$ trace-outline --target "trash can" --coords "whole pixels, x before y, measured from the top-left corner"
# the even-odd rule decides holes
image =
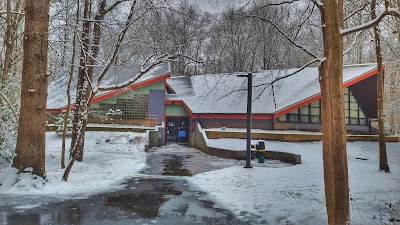
[[[263,163],[265,162],[265,158],[264,156],[265,150],[257,150],[255,155],[258,160],[259,163]]]
[[[265,161],[265,155],[264,157],[265,149],[265,142],[263,141],[259,141],[257,145],[256,146],[256,153],[255,155],[258,160],[259,163],[264,163]]]

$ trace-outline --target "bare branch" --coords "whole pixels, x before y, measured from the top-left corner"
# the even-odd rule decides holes
[[[369,4],[368,2],[365,2],[362,6],[354,11],[343,19],[343,21],[345,21],[352,17],[353,16],[357,13],[365,9]]]
[[[117,1],[116,1],[111,5],[106,8],[105,11],[107,13],[111,11],[121,3],[123,2],[130,1],[128,0],[119,0]]]
[[[111,65],[115,60],[117,56],[122,42],[125,36],[133,17],[136,4],[137,0],[133,1],[130,10],[130,12],[126,21],[123,29],[120,33],[117,40],[114,50],[113,54],[104,68],[97,79],[97,88],[104,77],[106,73],[109,69]],[[97,93],[97,89],[93,91]]]
[[[14,109],[14,108],[5,95],[0,91],[0,95],[5,101],[12,112],[15,118],[16,123],[18,124],[19,120],[19,118]]]
[[[322,59],[314,59],[311,61],[307,63],[300,68],[293,72],[284,76],[277,77],[277,78],[268,83],[264,83],[252,86],[253,88],[262,87],[264,86],[264,89],[259,93],[255,99],[258,99],[262,94],[265,90],[266,88],[272,85],[280,80],[285,79],[294,75],[300,72],[310,65],[317,62],[321,63],[326,59],[324,58]],[[242,89],[234,90],[219,98],[216,100],[218,101],[236,92],[245,91],[247,91],[247,87],[246,89]]]
[[[269,23],[285,38],[291,43],[297,47],[305,52],[313,58],[318,59],[320,59],[320,57],[319,57],[303,46],[299,44],[298,44],[293,40],[289,37],[289,35],[285,33],[272,21],[266,18],[255,15],[250,15],[246,17],[253,17],[258,18]]]
[[[400,17],[400,8],[391,8],[387,6],[386,6],[384,11],[380,13],[377,17],[367,22],[357,26],[351,28],[345,29],[340,32],[342,36],[345,36],[349,34],[367,29],[372,27],[378,24],[381,20],[387,16],[392,15],[390,16]]]

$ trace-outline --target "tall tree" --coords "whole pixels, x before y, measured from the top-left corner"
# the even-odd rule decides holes
[[[379,145],[379,170],[384,170],[385,172],[389,172],[389,167],[387,159],[386,147],[385,136],[385,129],[384,106],[384,76],[383,71],[382,64],[381,41],[380,33],[378,24],[373,27],[375,43],[375,51],[377,64],[378,68],[377,81],[377,86],[378,108],[378,123]],[[371,0],[371,18],[372,20],[376,18],[376,9],[378,6],[375,0]]]
[[[342,24],[341,10],[338,10],[338,4],[337,0],[326,0],[323,5],[319,5],[321,12],[321,18],[323,39],[324,54],[325,60],[321,64],[319,71],[319,76],[321,91],[322,115],[323,151],[324,176],[325,186],[326,205],[328,216],[328,223],[331,225],[343,225],[348,224],[349,218],[349,201],[348,172],[346,146],[346,132],[345,115],[343,107],[344,103],[344,95],[342,86],[343,78],[343,40],[340,31]]]
[[[16,154],[13,161],[13,166],[17,168],[21,171],[29,167],[33,169],[32,173],[42,177],[45,177],[45,142],[46,120],[47,84],[47,56],[48,46],[49,10],[50,0],[27,0],[25,6],[25,31],[23,44],[24,48],[22,76],[21,99],[21,105],[17,143]]]

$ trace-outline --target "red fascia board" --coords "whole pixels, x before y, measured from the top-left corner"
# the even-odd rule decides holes
[[[167,81],[166,83],[166,87],[174,94],[176,94],[176,92],[168,83]]]
[[[148,80],[140,83],[134,84],[133,85],[122,89],[116,90],[98,97],[95,97],[92,101],[91,103],[95,103],[108,99],[127,92],[130,91],[134,90],[153,84],[161,81],[165,81],[167,79],[172,75],[168,74],[167,74],[160,77],[153,79]]]
[[[274,119],[278,118],[290,112],[299,108],[307,105],[317,100],[321,99],[321,96],[319,95],[314,97],[313,97],[297,104],[277,113],[273,116]]]
[[[343,85],[343,88],[346,88],[361,81],[366,79],[372,76],[377,74],[378,72],[377,68],[376,70],[373,70],[357,78],[350,81],[349,81]],[[385,66],[384,65],[382,69],[385,70]]]
[[[318,96],[315,96],[302,102],[296,104],[275,114],[273,118],[275,119],[280,117],[292,111],[307,105],[317,100],[321,99],[320,93]],[[343,88],[346,88],[350,86],[368,78],[378,73],[377,69],[375,69],[355,79],[349,81],[344,84],[343,83]],[[385,66],[384,65],[382,69],[385,70]]]
[[[46,109],[47,113],[54,114],[59,114],[63,112],[65,110],[63,109]]]
[[[196,117],[194,118],[207,119],[247,119],[247,115],[245,114],[199,114],[194,116]],[[263,115],[252,114],[252,120],[266,120],[273,119],[273,116],[271,115],[267,115],[263,114]]]

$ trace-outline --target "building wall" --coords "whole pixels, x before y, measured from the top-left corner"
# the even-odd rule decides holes
[[[107,99],[100,102],[95,103],[90,106],[93,108],[99,108],[101,103],[115,104],[118,98],[119,99],[129,99],[130,97],[130,93],[137,94],[142,94],[149,95],[151,90],[164,90],[165,86],[164,85],[164,81],[160,81],[151,85],[146,86],[121,94],[112,98]]]
[[[237,119],[198,119],[199,123],[201,124],[203,128],[216,128],[220,127],[237,128],[246,128],[247,124],[247,120]],[[252,120],[252,128],[255,129],[273,129],[273,121],[271,120]]]
[[[189,116],[189,114],[186,110],[182,105],[166,105],[165,108],[165,112],[166,116]]]
[[[164,120],[165,103],[164,105],[165,98],[165,90],[155,90],[151,89],[149,94],[148,101],[148,114],[152,115],[156,115],[159,123],[160,125]]]
[[[125,123],[139,125],[153,126],[161,124],[164,119],[164,115],[165,85],[165,81],[161,81],[156,83],[138,88],[105,100],[92,104],[89,114],[90,121],[98,123],[108,122],[117,123]]]

